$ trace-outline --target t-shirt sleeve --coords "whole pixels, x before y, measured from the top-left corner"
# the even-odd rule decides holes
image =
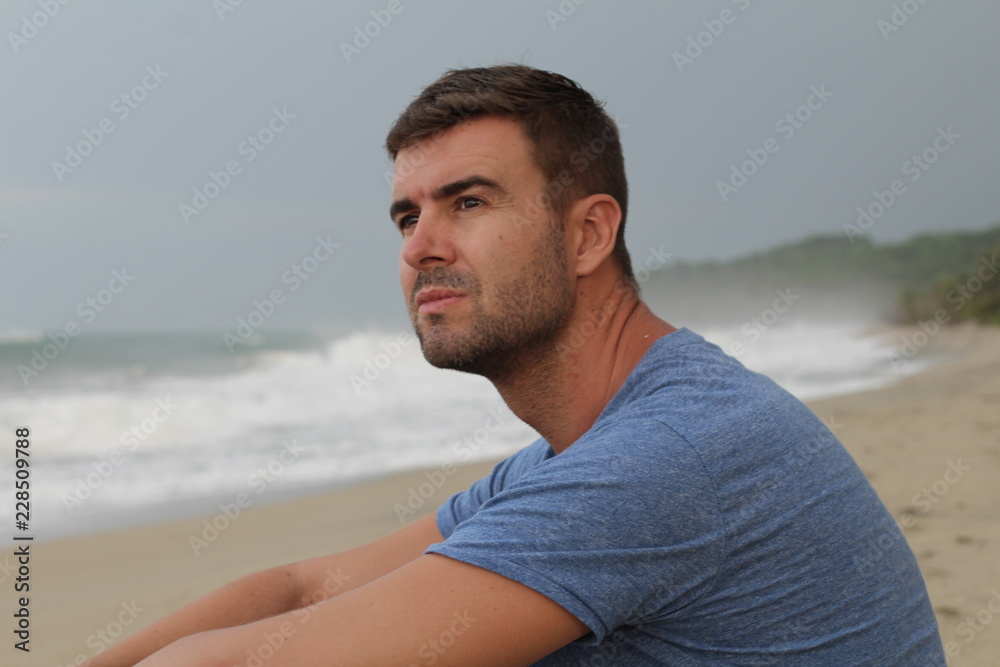
[[[439,530],[445,538],[449,537],[458,525],[475,514],[483,504],[506,486],[553,453],[548,444],[541,438],[495,465],[490,474],[478,480],[467,489],[453,495],[438,508],[436,517]]]
[[[717,575],[727,536],[713,484],[696,451],[672,429],[656,421],[633,420],[611,424],[587,434],[562,453],[542,461],[483,501],[471,515],[462,518],[441,542],[426,550],[494,571],[542,593],[574,614],[593,631],[582,641],[598,644],[617,627],[672,613],[705,593]]]

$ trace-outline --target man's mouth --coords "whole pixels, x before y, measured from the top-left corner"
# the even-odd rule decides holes
[[[429,314],[439,312],[464,299],[466,294],[453,290],[440,288],[425,288],[418,293],[415,300],[418,313],[425,314]]]

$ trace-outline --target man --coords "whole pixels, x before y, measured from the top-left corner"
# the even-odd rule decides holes
[[[492,473],[424,519],[357,549],[248,576],[169,616],[94,660],[98,665],[128,664],[166,645],[141,665],[246,665],[253,649],[268,641],[267,665],[633,665],[684,664],[944,665],[937,627],[916,562],[892,519],[842,446],[803,404],[686,329],[676,330],[640,302],[623,239],[627,192],[617,128],[591,96],[566,78],[520,65],[451,71],[423,92],[395,123],[386,145],[395,162],[391,215],[402,236],[400,281],[424,354],[436,366],[481,374],[492,381],[512,410],[544,438],[499,464]],[[324,584],[331,570],[348,576],[334,588]]]

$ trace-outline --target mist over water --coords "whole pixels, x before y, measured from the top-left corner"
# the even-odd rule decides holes
[[[795,324],[829,325],[836,327],[876,327],[895,323],[900,287],[874,281],[858,281],[838,286],[798,283],[788,280],[764,281],[752,283],[738,281],[706,284],[696,280],[671,281],[667,278],[661,278],[642,294],[656,313],[676,326],[695,328],[715,327],[762,328],[755,320],[767,327]]]
[[[733,280],[726,268],[714,273],[701,266],[701,276],[689,276],[676,271],[657,275],[643,295],[654,311],[675,326],[684,326],[699,333],[750,368],[767,375],[801,399],[806,400],[886,386],[899,378],[900,369],[894,368],[889,358],[898,343],[886,327],[894,322],[899,287],[882,282],[857,278],[838,286],[765,277],[752,280]],[[903,372],[915,372],[923,366],[909,363]]]

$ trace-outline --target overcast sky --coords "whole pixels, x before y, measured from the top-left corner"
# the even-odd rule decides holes
[[[0,7],[0,85],[2,89],[0,192],[0,330],[55,330],[74,320],[88,329],[226,329],[276,289],[285,297],[266,327],[406,325],[397,278],[398,237],[387,216],[390,165],[381,147],[388,127],[415,94],[448,68],[519,62],[564,73],[594,93],[621,124],[631,191],[628,237],[634,258],[648,258],[650,246],[679,259],[729,258],[818,234],[843,234],[862,208],[893,200],[864,233],[881,243],[929,231],[982,228],[1000,222],[998,87],[1000,4],[854,0],[847,2],[610,2],[561,0],[484,2],[415,0],[327,2],[204,0],[82,2],[7,0]],[[90,297],[108,302],[87,322],[77,308]]]

